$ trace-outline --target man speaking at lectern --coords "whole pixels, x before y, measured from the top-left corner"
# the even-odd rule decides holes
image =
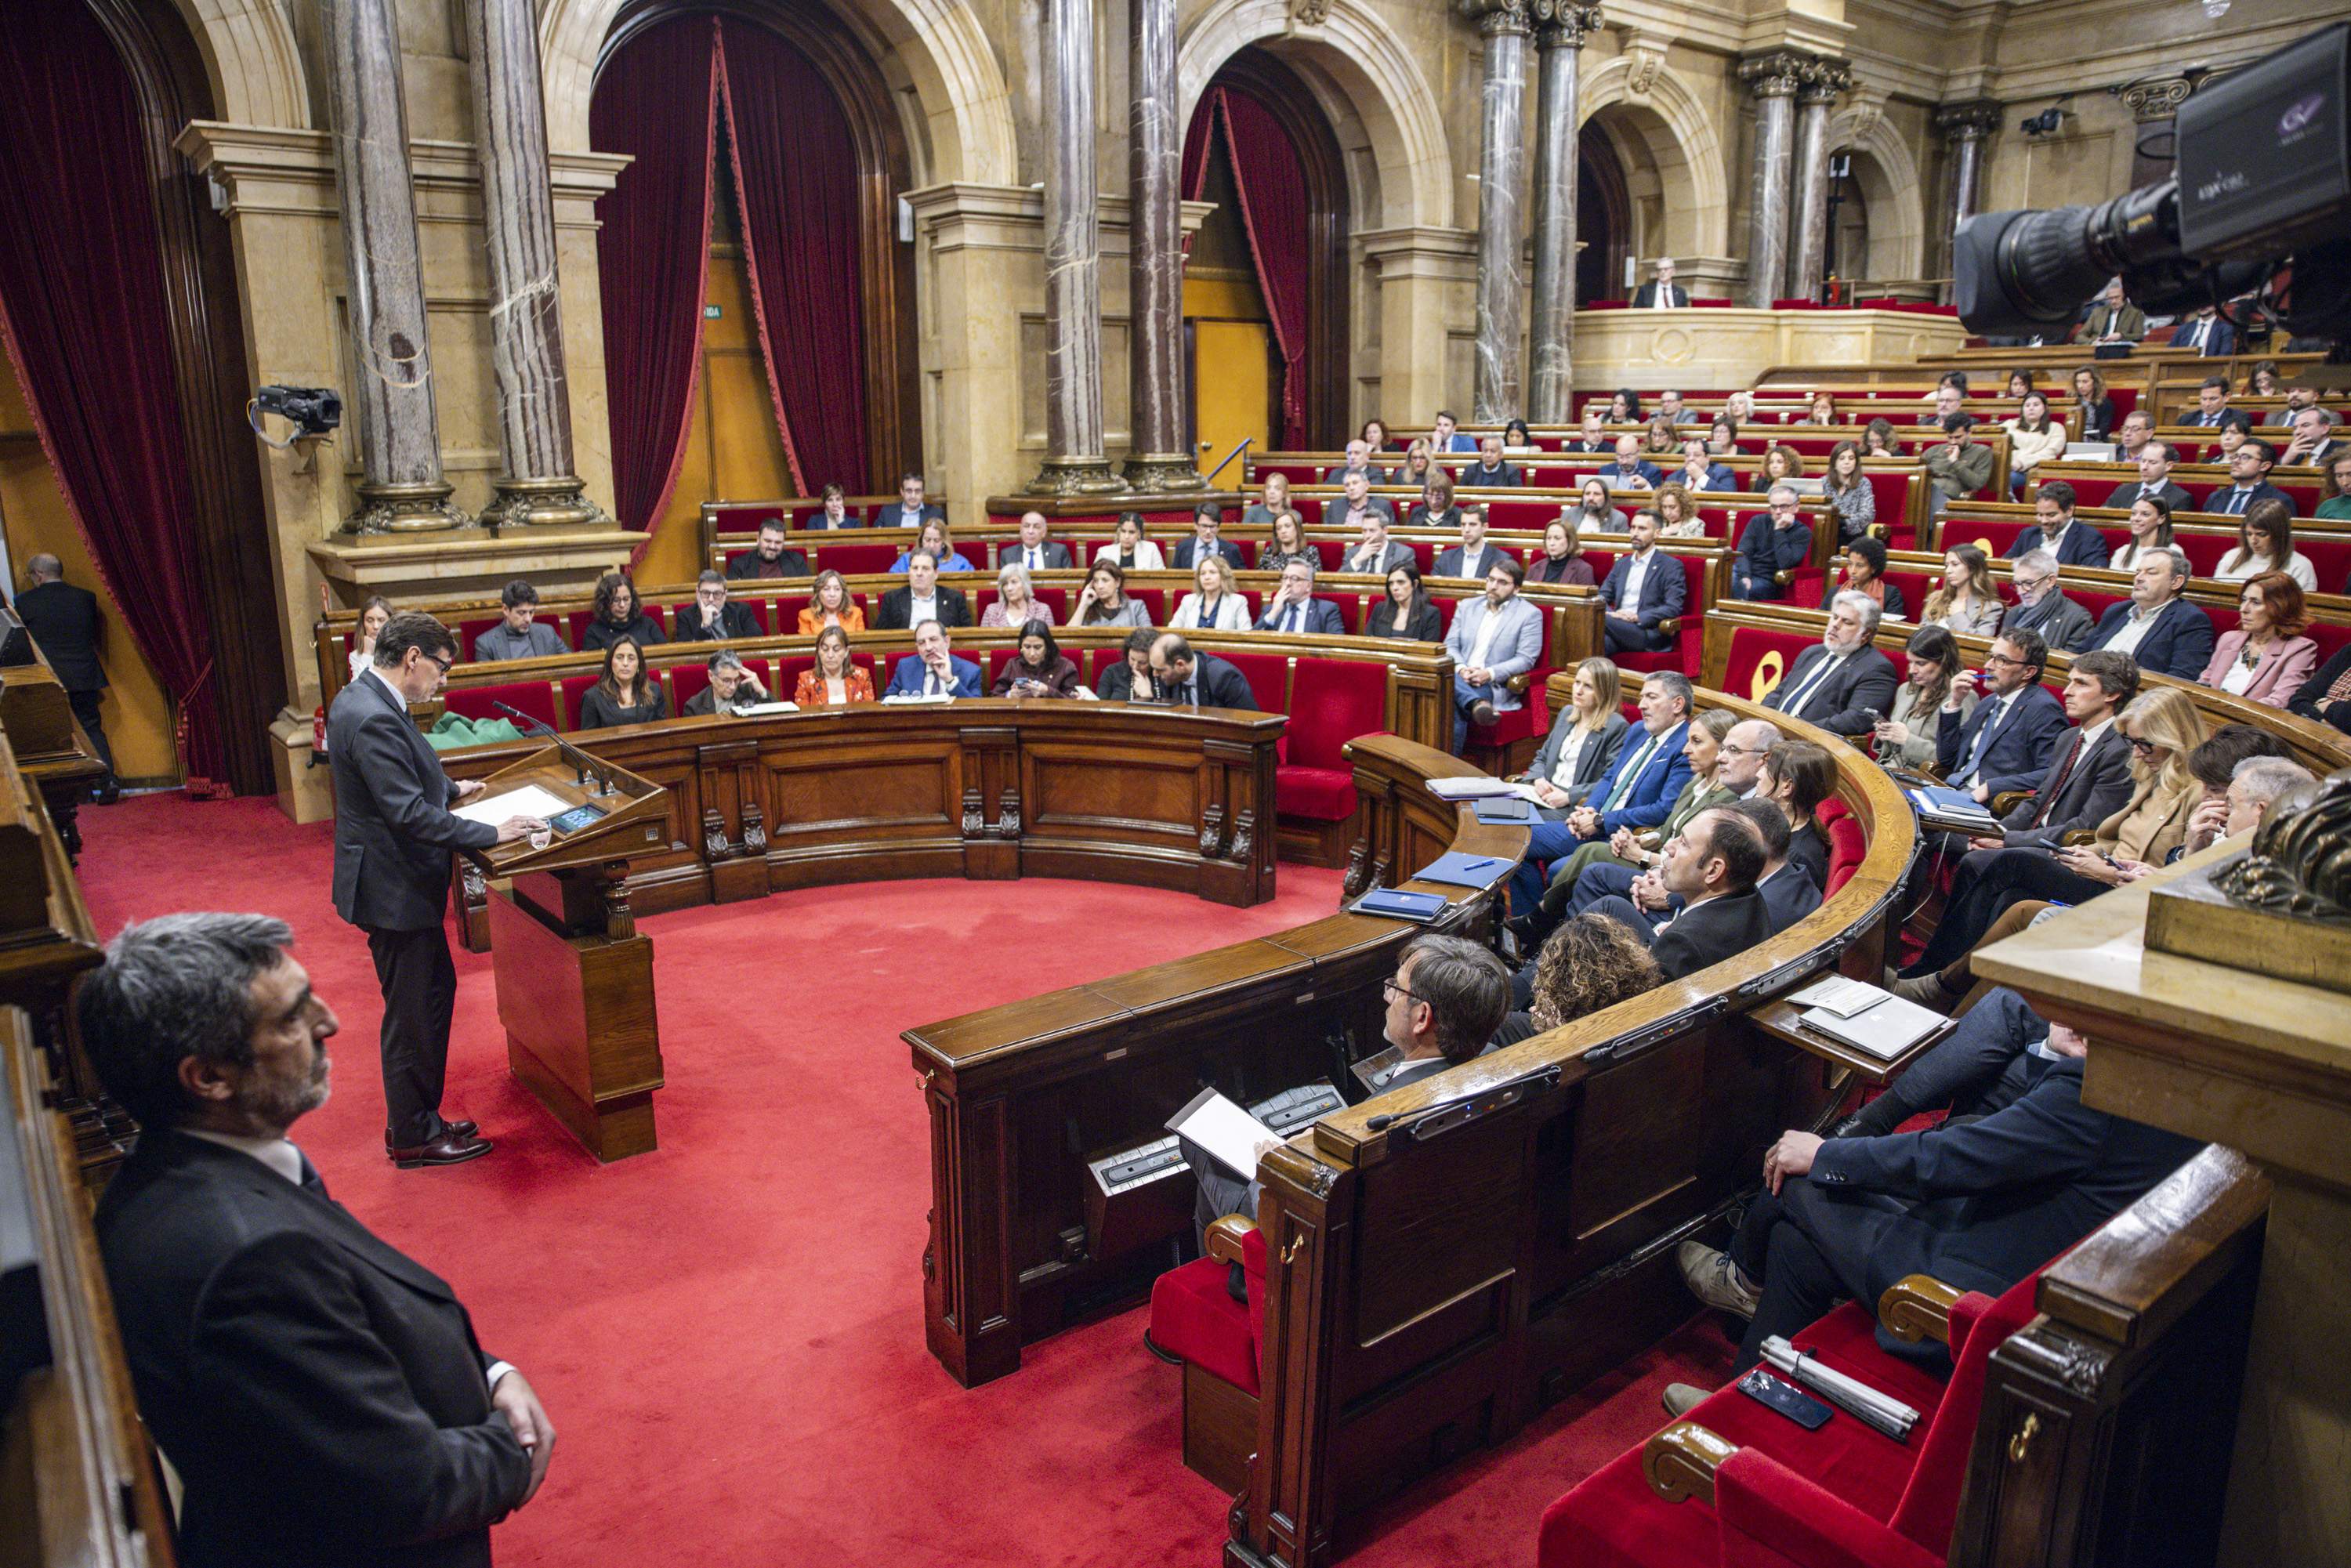
[[[386,1149],[399,1169],[462,1163],[492,1151],[472,1121],[447,1122],[440,1114],[456,976],[444,927],[455,851],[507,842],[546,828],[538,819],[517,816],[493,826],[455,817],[447,807],[483,789],[480,781],[453,783],[409,716],[409,706],[437,695],[458,652],[453,633],[430,614],[406,611],[393,615],[378,634],[371,664],[335,697],[327,733],[338,806],[332,894],[339,915],[365,931],[385,1001],[380,1044],[387,1111]]]

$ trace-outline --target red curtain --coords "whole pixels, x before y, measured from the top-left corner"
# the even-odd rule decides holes
[[[1271,113],[1249,95],[1220,86],[1208,89],[1187,129],[1182,180],[1187,198],[1196,200],[1205,185],[1211,138],[1220,128],[1257,277],[1284,365],[1281,402],[1283,415],[1282,450],[1301,450],[1307,445],[1304,364],[1308,350],[1308,189],[1301,160],[1288,135]]]
[[[716,18],[692,16],[660,24],[626,44],[599,76],[590,105],[591,142],[597,150],[634,158],[598,204],[600,274],[616,515],[625,528],[650,531],[666,507],[681,465],[700,365],[718,69]]]
[[[864,488],[868,469],[857,154],[845,118],[831,87],[807,59],[780,37],[756,25],[721,26],[721,78],[749,275],[770,388],[795,483],[805,496],[815,483],[839,482],[852,495]]]
[[[125,66],[82,0],[18,0],[0,33],[0,332],[28,401],[40,441],[106,591],[177,707],[176,742],[189,790],[225,795],[225,758],[213,674],[214,640],[190,519],[192,487],[171,352],[152,186],[139,129],[136,96]]]

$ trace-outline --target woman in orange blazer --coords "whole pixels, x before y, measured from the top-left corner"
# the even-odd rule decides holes
[[[867,629],[862,611],[855,603],[840,571],[827,570],[814,580],[812,604],[798,612],[798,632],[802,635],[816,635],[828,626],[837,625],[848,632],[859,632]]]
[[[799,674],[793,701],[801,708],[871,704],[877,700],[869,674],[851,662],[848,636],[839,625],[827,627],[818,637],[816,648],[817,667]]]

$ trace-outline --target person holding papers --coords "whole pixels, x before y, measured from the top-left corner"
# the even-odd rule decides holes
[[[1402,1051],[1403,1058],[1376,1085],[1383,1094],[1479,1056],[1504,1021],[1510,1002],[1510,976],[1493,952],[1467,938],[1426,933],[1413,939],[1404,950],[1395,977],[1385,984],[1383,1034],[1385,1044]],[[1253,1168],[1245,1179],[1187,1138],[1180,1147],[1196,1177],[1196,1231],[1204,1251],[1207,1228],[1227,1213],[1256,1218],[1259,1187]],[[1284,1141],[1269,1134],[1255,1151],[1260,1156]]]
[[[2197,1151],[2198,1142],[2085,1107],[2080,1092],[2086,1042],[2071,1030],[2040,1019],[2013,991],[1994,991],[1912,1070],[1967,1111],[1998,1103],[1989,1113],[1917,1133],[1823,1138],[1791,1129],[1763,1156],[1763,1192],[1751,1202],[1728,1252],[1686,1241],[1677,1256],[1685,1281],[1701,1302],[1750,1320],[1731,1373],[1738,1377],[1759,1362],[1767,1338],[1792,1336],[1845,1297],[1873,1302],[1892,1284],[1913,1273],[1996,1296],[2145,1194]],[[1938,1341],[1906,1345],[1881,1329],[1877,1340],[1886,1353],[1949,1368],[1948,1349]],[[1678,1416],[1705,1396],[1705,1391],[1677,1384],[1666,1390],[1666,1408]]]
[[[455,637],[429,613],[404,612],[392,616],[377,637],[371,666],[337,695],[329,715],[329,747],[337,799],[332,897],[340,917],[365,931],[385,1002],[379,1040],[385,1095],[387,1151],[398,1168],[455,1164],[492,1152],[473,1121],[445,1121],[440,1113],[456,977],[444,926],[455,850],[483,849],[547,830],[544,821],[517,814],[492,823],[466,821],[447,809],[484,790],[481,781],[452,782],[410,717],[409,706],[437,695],[458,653]]]

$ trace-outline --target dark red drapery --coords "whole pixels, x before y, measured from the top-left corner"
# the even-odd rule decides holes
[[[1211,138],[1220,128],[1259,287],[1283,361],[1281,446],[1298,451],[1308,444],[1305,419],[1305,361],[1308,350],[1308,188],[1302,162],[1290,137],[1271,113],[1248,94],[1217,85],[1205,94],[1187,130],[1181,181],[1187,199],[1197,200],[1205,185]]]
[[[141,142],[135,90],[123,63],[82,0],[19,0],[0,33],[0,332],[32,409],[37,433],[106,591],[178,709],[176,741],[190,791],[225,794],[225,758],[213,674],[214,641],[191,518],[192,491],[164,295],[153,189]]]
[[[682,462],[699,369],[707,258],[717,74],[716,19],[690,16],[658,25],[626,44],[600,74],[591,103],[591,142],[598,151],[630,154],[634,160],[598,204],[600,275],[616,516],[626,528],[650,530],[667,505]]]
[[[796,485],[806,495],[814,483],[839,482],[852,494],[862,488],[868,471],[857,152],[839,101],[817,68],[783,39],[756,25],[721,26],[721,74],[747,263],[771,392]]]

